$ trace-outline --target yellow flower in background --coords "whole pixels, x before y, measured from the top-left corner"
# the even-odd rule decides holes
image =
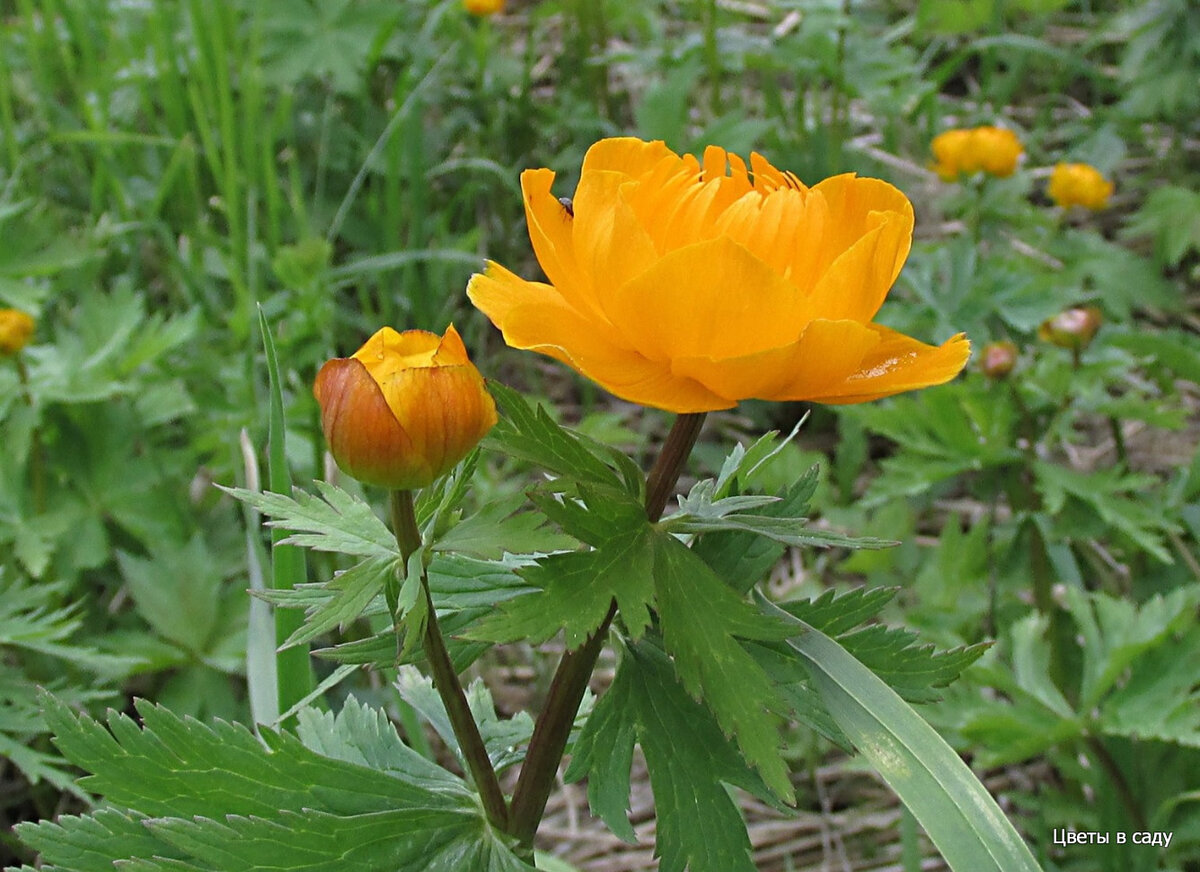
[[[322,427],[332,455],[345,473],[367,484],[398,490],[410,490],[428,485],[464,458],[497,421],[496,407],[477,369],[471,364],[459,334],[451,325],[443,337],[416,329],[400,333],[387,326],[378,331],[350,358],[336,358],[325,363],[315,379],[314,394],[321,408]]]
[[[463,7],[468,13],[478,16],[488,16],[500,13],[504,10],[505,4],[505,0],[463,0]]]
[[[27,345],[32,336],[35,326],[35,321],[31,316],[22,311],[10,308],[0,310],[0,355],[9,356],[14,355]]]
[[[1106,179],[1100,171],[1088,164],[1076,163],[1059,163],[1053,168],[1047,188],[1047,194],[1060,207],[1066,209],[1077,205],[1092,210],[1099,210],[1106,207],[1114,189],[1112,181]]]
[[[953,181],[961,174],[970,174],[981,171],[997,177],[1006,177],[1015,172],[1024,149],[1017,135],[1009,129],[992,126],[983,126],[967,129],[953,129],[940,134],[930,143],[935,160],[933,170],[945,181]]]
[[[599,141],[588,150],[570,207],[551,192],[554,173],[546,168],[526,171],[521,176],[530,241],[550,284],[526,281],[493,261],[470,281],[467,295],[502,331],[508,345],[551,355],[625,400],[680,413],[726,409],[747,398],[855,403],[949,381],[965,366],[970,344],[960,334],[937,348],[871,322],[910,252],[913,207],[900,191],[879,180],[840,175],[810,187],[753,153],[749,165],[716,146],[706,149],[702,161],[673,153],[664,143],[617,138]]]

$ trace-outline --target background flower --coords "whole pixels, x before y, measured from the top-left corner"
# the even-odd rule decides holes
[[[907,197],[886,182],[841,174],[810,188],[753,153],[748,168],[741,158],[711,146],[701,161],[673,153],[662,143],[621,138],[599,141],[587,153],[570,212],[551,191],[554,173],[545,169],[525,171],[521,179],[532,246],[551,284],[526,281],[494,262],[469,282],[468,295],[504,333],[507,344],[553,356],[623,399],[680,413],[725,409],[746,398],[854,403],[947,381],[963,368],[970,346],[960,335],[937,348],[871,322],[902,266],[912,243],[913,211]]]
[[[7,356],[15,354],[27,344],[32,336],[35,326],[35,320],[22,310],[10,309],[0,309],[0,353]]]
[[[981,171],[999,177],[1009,177],[1017,167],[1024,148],[1013,130],[992,126],[981,126],[976,128],[948,130],[936,136],[930,146],[935,158],[933,169],[944,181],[952,181],[962,174],[970,174]]]
[[[1100,171],[1090,165],[1081,163],[1059,163],[1053,168],[1047,188],[1047,193],[1058,206],[1065,209],[1074,206],[1082,206],[1091,210],[1098,210],[1106,207],[1114,189],[1113,181],[1107,180]]]
[[[498,420],[495,405],[477,369],[471,364],[459,334],[451,325],[443,337],[416,329],[400,333],[387,326],[378,331],[351,357],[326,361],[315,379],[314,393],[321,408],[322,427],[331,452],[342,471],[363,482],[391,489],[408,490],[426,486],[465,457]]]

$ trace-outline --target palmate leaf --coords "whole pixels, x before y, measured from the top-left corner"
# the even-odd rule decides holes
[[[392,534],[368,504],[325,482],[317,481],[321,499],[296,488],[293,498],[277,493],[259,493],[239,488],[219,487],[232,496],[252,506],[270,518],[267,526],[294,531],[280,543],[363,557],[394,557],[399,555],[399,549]]]
[[[116,807],[91,816],[19,826],[18,835],[41,854],[46,869],[64,872],[109,872],[117,860],[126,869],[291,872],[354,868],[478,869],[493,872],[529,870],[487,825],[470,790],[457,777],[427,761],[403,745],[385,718],[352,702],[339,716],[304,712],[300,739],[266,730],[261,741],[243,727],[218,722],[211,727],[178,718],[158,706],[139,705],[142,728],[124,715],[110,714],[107,728],[46,696],[47,718],[66,757],[92,774],[84,783]]]
[[[524,581],[538,590],[504,603],[468,633],[468,638],[499,642],[526,640],[539,645],[562,629],[568,648],[578,647],[602,624],[613,600],[617,601],[625,626],[637,638],[650,622],[649,606],[654,596],[654,548],[650,529],[643,519],[639,527],[634,527],[624,536],[613,538],[592,550],[553,555],[518,571]]]
[[[657,532],[654,543],[656,601],[665,647],[674,659],[675,670],[687,691],[697,698],[702,698],[725,734],[733,737],[742,753],[776,795],[789,801],[794,797],[787,766],[780,753],[778,730],[784,705],[762,667],[742,646],[738,639],[769,641],[784,639],[792,632],[781,622],[768,619],[721,581],[697,555],[672,536]]]
[[[635,483],[641,481],[641,473],[627,468],[631,461],[622,462],[620,473],[613,469],[600,455],[616,462],[614,453],[559,426],[542,407],[532,408],[519,393],[499,383],[489,382],[489,387],[502,413],[499,422],[485,440],[507,454],[533,463],[557,475],[623,490],[629,489],[631,474]]]
[[[498,560],[506,554],[548,553],[576,548],[578,544],[575,539],[545,526],[546,518],[539,514],[518,511],[525,503],[524,495],[518,494],[511,497],[491,501],[483,505],[477,513],[458,522],[432,544],[432,551],[453,552],[486,559]]]
[[[657,814],[656,849],[662,872],[754,872],[745,825],[724,784],[742,787],[770,801],[770,792],[727,740],[710,712],[679,685],[667,655],[646,641],[624,649],[614,683],[598,703],[576,744],[566,777],[570,782],[587,776],[590,807],[622,838],[631,842],[636,838],[625,814],[629,804],[630,770],[634,741],[640,742],[646,758]]]

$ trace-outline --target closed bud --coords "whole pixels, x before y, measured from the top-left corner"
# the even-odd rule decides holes
[[[1074,351],[1079,351],[1087,347],[1091,342],[1102,323],[1102,315],[1099,309],[1093,306],[1070,308],[1040,324],[1038,332],[1039,338],[1054,345]]]
[[[11,309],[0,309],[0,356],[10,356],[14,355],[27,345],[32,336],[35,326],[35,320],[23,311]]]
[[[990,379],[1001,380],[1007,377],[1015,367],[1018,357],[1018,347],[1010,341],[996,341],[987,344],[983,349],[980,366],[984,375]]]
[[[387,326],[378,331],[351,357],[328,360],[318,373],[313,390],[321,409],[322,428],[331,453],[341,470],[364,483],[395,490],[411,490],[428,485],[464,458],[498,420],[495,405],[453,325],[441,336],[421,330],[398,332]]]

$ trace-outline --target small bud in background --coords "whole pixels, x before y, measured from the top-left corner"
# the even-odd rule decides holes
[[[1091,342],[1102,323],[1102,315],[1099,309],[1093,306],[1069,308],[1039,325],[1038,338],[1057,346],[1077,352],[1087,347]]]
[[[481,17],[494,15],[503,12],[505,5],[505,0],[463,0],[463,7],[470,14]]]
[[[1059,163],[1053,169],[1047,187],[1047,194],[1060,208],[1067,209],[1073,206],[1080,206],[1095,211],[1106,207],[1114,189],[1113,181],[1107,180],[1099,170],[1087,164],[1077,163]]]
[[[328,360],[317,374],[313,392],[321,408],[322,429],[337,465],[347,474],[364,483],[395,490],[411,490],[428,485],[463,459],[498,421],[496,407],[478,370],[471,364],[459,334],[451,325],[443,337],[419,329],[400,333],[387,326],[378,331],[351,357]]]
[[[35,326],[35,320],[23,311],[11,309],[0,309],[0,356],[11,356],[16,354],[27,345],[33,334]]]
[[[987,344],[983,349],[980,361],[980,368],[984,375],[990,379],[1001,380],[1007,377],[1015,367],[1019,354],[1017,346],[1009,341],[996,341]]]

